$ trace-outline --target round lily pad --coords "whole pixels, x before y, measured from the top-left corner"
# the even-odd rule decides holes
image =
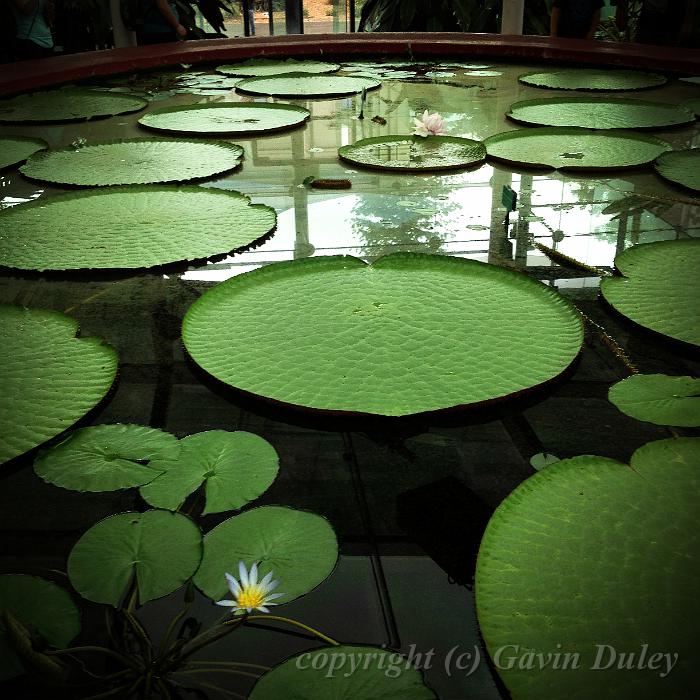
[[[354,257],[326,256],[274,264],[233,278],[206,292],[188,311],[183,322],[183,342],[195,361],[218,379],[240,389],[281,402],[323,410],[399,416],[476,403],[517,393],[553,378],[566,369],[578,353],[582,340],[581,318],[576,310],[556,292],[515,272],[467,259],[407,253],[398,253],[378,259],[371,267]]]
[[[34,470],[44,481],[70,490],[97,492],[140,486],[156,478],[161,472],[152,465],[154,460],[168,457],[175,460],[180,451],[180,443],[174,435],[160,430],[139,425],[119,424],[91,426],[74,431],[62,442],[53,448],[41,452],[34,463]]]
[[[272,132],[301,125],[309,118],[310,113],[307,109],[293,105],[270,103],[214,103],[165,108],[149,111],[138,120],[140,124],[155,130],[176,133],[217,134],[215,135]]]
[[[225,64],[217,67],[216,71],[228,75],[252,77],[262,77],[292,73],[307,74],[317,74],[332,73],[341,69],[339,64],[309,60],[301,61],[290,59],[283,61],[264,59],[255,59],[250,61],[234,64]]]
[[[141,184],[188,180],[207,177],[229,171],[239,165],[244,151],[240,146],[223,141],[195,141],[168,139],[151,139],[143,138],[100,143],[79,148],[41,152],[35,154],[19,169],[25,176],[39,180],[70,185],[93,186],[132,184]]]
[[[354,164],[381,170],[425,171],[445,170],[472,166],[480,163],[486,158],[486,150],[482,142],[465,138],[445,136],[421,136],[392,135],[394,136],[375,137],[363,139],[353,144],[340,147],[338,152],[341,159]]]
[[[609,391],[608,398],[620,411],[636,419],[662,425],[689,427],[700,427],[700,379],[687,376],[671,376],[659,374],[650,375],[636,374],[613,385]]]
[[[564,97],[524,100],[512,104],[507,116],[515,121],[527,124],[566,127],[581,127],[595,129],[623,129],[630,128],[651,129],[686,124],[696,121],[694,113],[688,108],[673,104],[632,99],[607,97],[603,100],[596,96]]]
[[[512,164],[563,169],[600,169],[634,167],[651,162],[662,153],[672,149],[671,145],[655,137],[628,131],[597,131],[588,129],[559,127],[536,127],[529,129],[521,129],[497,134],[486,139],[484,144],[489,157]]]
[[[275,450],[266,440],[254,434],[242,431],[231,432],[216,430],[187,436],[180,441],[181,450],[178,454],[154,459],[149,466],[162,472],[160,476],[140,489],[141,496],[152,506],[173,510],[177,509],[194,490],[204,483],[206,500],[204,514],[237,509],[258,497],[267,490],[276,477],[279,470],[279,459]]]
[[[475,579],[478,620],[488,651],[514,700],[541,700],[545,698],[597,698],[647,700],[658,698],[685,698],[697,680],[696,653],[697,621],[700,617],[698,546],[700,523],[700,438],[681,438],[648,443],[634,452],[629,466],[604,457],[584,456],[563,460],[530,477],[505,499],[492,516],[481,542]]]
[[[123,600],[135,575],[140,604],[167,595],[185,583],[197,570],[202,555],[202,540],[200,530],[194,522],[184,515],[163,510],[151,510],[144,513],[128,512],[108,517],[90,528],[74,546],[68,560],[68,574],[74,588],[85,598],[94,602],[109,604],[117,607]]]
[[[667,82],[667,78],[661,74],[627,70],[582,69],[578,68],[529,73],[519,76],[518,80],[524,84],[544,88],[568,90],[595,91],[626,91],[657,87],[663,85]]]
[[[318,515],[285,507],[266,506],[253,509],[225,521],[205,535],[202,562],[193,581],[202,592],[215,601],[223,598],[229,593],[224,573],[236,573],[239,561],[243,561],[248,569],[257,561],[261,578],[272,570],[274,579],[280,582],[275,592],[283,594],[276,602],[285,603],[309,592],[328,577],[336,565],[338,550],[336,535],[328,521]]]
[[[0,101],[0,122],[45,122],[86,120],[97,117],[103,117],[138,111],[147,106],[148,101],[133,95],[81,88],[62,89],[26,94]]]
[[[436,700],[436,694],[425,685],[420,670],[413,667],[408,659],[400,654],[384,648],[367,646],[339,645],[312,650],[293,656],[260,677],[249,695],[249,700],[278,700],[282,698],[305,698],[317,700],[337,700],[344,698],[361,700]]]
[[[677,151],[661,155],[656,159],[655,167],[658,173],[666,179],[683,186],[700,192],[700,148],[694,148],[689,150]]]
[[[700,98],[696,99],[690,100],[684,102],[684,106],[685,106],[692,110],[696,115],[696,116],[700,116]]]
[[[36,200],[0,211],[0,265],[13,268],[38,270],[146,268],[178,261],[205,258],[244,248],[267,236],[276,226],[276,214],[273,208],[259,204],[251,205],[250,200],[239,192],[195,186],[146,185],[71,192]]]
[[[6,168],[13,166],[26,160],[29,156],[38,151],[48,148],[48,144],[43,139],[18,136],[5,136],[0,139],[0,170]]]
[[[67,647],[71,641],[80,631],[80,615],[75,603],[67,592],[52,582],[32,576],[17,574],[0,575],[0,617],[5,613],[9,613],[24,626],[34,630],[50,645],[57,648]],[[0,628],[0,680],[5,680],[23,674],[26,670],[7,636],[7,631]]]
[[[9,305],[0,305],[0,336],[3,348],[3,357],[0,368],[0,464],[39,445],[64,431],[81,418],[103,398],[116,378],[117,355],[115,350],[95,337],[77,338],[78,324],[73,318],[58,312],[23,308]]]
[[[615,265],[623,277],[605,277],[601,282],[601,291],[605,299],[618,311],[640,325],[684,342],[700,345],[700,326],[697,321],[698,302],[697,283],[700,278],[700,240],[679,240],[654,242],[635,246],[624,251],[615,258]]]
[[[313,75],[302,73],[291,73],[280,76],[248,78],[237,84],[235,89],[243,93],[295,98],[312,97],[331,97],[348,95],[377,88],[381,85],[381,81],[365,77],[361,77],[330,75]]]

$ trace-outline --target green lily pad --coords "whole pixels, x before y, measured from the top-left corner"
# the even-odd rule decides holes
[[[684,102],[684,106],[685,106],[692,110],[696,115],[696,116],[700,116],[700,98],[696,99],[690,100]]]
[[[79,148],[41,152],[35,154],[19,169],[25,176],[39,180],[70,185],[93,186],[141,184],[188,180],[207,177],[229,171],[239,165],[244,151],[240,146],[223,141],[195,141],[168,139],[143,138],[100,143]]]
[[[515,121],[527,124],[564,127],[579,127],[595,129],[626,129],[630,128],[651,129],[691,123],[695,120],[695,116],[691,110],[681,106],[667,103],[612,97],[607,97],[603,100],[594,96],[572,96],[519,101],[512,104],[507,116]]]
[[[73,318],[58,312],[24,308],[8,305],[0,305],[0,336],[3,346],[3,358],[0,367],[0,464],[5,462],[39,445],[64,431],[81,418],[103,398],[115,379],[117,367],[117,355],[115,350],[95,337],[77,338],[78,324]]]
[[[367,138],[350,145],[339,147],[338,152],[341,159],[354,164],[382,170],[425,171],[443,170],[468,167],[481,163],[486,158],[486,150],[482,142],[465,138],[445,136],[419,136],[394,135],[388,136]]]
[[[337,72],[340,68],[339,64],[309,60],[301,61],[290,59],[283,61],[264,59],[254,59],[249,61],[236,64],[225,64],[217,67],[216,71],[228,75],[252,77],[264,77],[291,73],[306,74],[321,74]]]
[[[291,73],[280,76],[248,78],[237,84],[235,89],[243,93],[293,98],[316,97],[331,97],[349,95],[380,87],[381,81],[369,78],[361,77],[330,75],[313,75],[302,73]]]
[[[537,471],[539,471],[562,460],[558,457],[549,453],[537,453],[530,458],[530,465]]]
[[[700,438],[681,438],[648,443],[634,452],[629,466],[603,457],[585,456],[563,460],[530,477],[505,499],[492,516],[481,542],[475,579],[478,620],[489,652],[514,700],[541,700],[545,698],[607,698],[619,700],[649,700],[659,698],[684,698],[697,679],[696,656],[697,621],[700,617],[698,546],[700,523]],[[623,653],[635,655],[630,667],[618,667]],[[675,667],[669,673],[666,654]]]
[[[193,360],[219,380],[243,390],[289,404],[324,410],[399,416],[470,404],[518,393],[557,376],[575,359],[582,341],[581,319],[577,311],[558,294],[516,272],[462,258],[399,253],[378,259],[371,267],[354,257],[326,256],[273,264],[229,280],[209,290],[188,310],[183,323],[183,341]]]
[[[270,103],[214,103],[165,108],[149,111],[138,120],[141,125],[157,130],[174,133],[216,134],[238,134],[270,132],[291,128],[303,124],[311,115],[307,109],[293,105]]]
[[[31,576],[19,574],[0,575],[0,613],[9,613],[24,626],[35,630],[51,646],[57,648],[67,647],[71,641],[80,631],[80,615],[75,603],[66,591],[50,581]],[[14,650],[5,630],[0,627],[0,680],[5,680],[25,673],[25,668]]]
[[[396,652],[383,648],[368,646],[340,645],[312,650],[293,656],[263,675],[256,682],[249,696],[249,700],[278,700],[282,698],[292,698],[320,700],[337,700],[344,698],[361,700],[436,700],[436,694],[425,685],[420,671],[412,666],[407,658]]]
[[[667,82],[667,78],[661,74],[627,70],[583,69],[582,68],[529,73],[519,76],[519,82],[536,87],[555,89],[591,91],[629,91],[655,87],[663,85]]]
[[[662,153],[672,149],[671,145],[658,138],[629,131],[600,131],[578,128],[552,127],[538,127],[504,132],[487,138],[484,142],[488,156],[497,160],[518,165],[564,169],[600,169],[633,167],[651,162]]]
[[[182,449],[176,456],[154,459],[150,466],[163,472],[159,477],[139,489],[142,496],[151,506],[173,510],[177,509],[194,490],[204,483],[206,499],[204,514],[236,509],[255,499],[267,490],[276,477],[279,470],[279,458],[274,448],[264,439],[254,434],[242,431],[231,432],[214,430],[187,436],[180,441]]]
[[[615,384],[609,390],[608,398],[620,411],[636,419],[662,425],[689,427],[700,427],[700,379],[687,376],[669,376],[660,374],[648,375],[636,374]]]
[[[700,345],[700,326],[697,321],[698,300],[697,291],[697,282],[700,277],[700,240],[678,240],[654,242],[635,246],[624,251],[615,258],[615,266],[624,277],[606,277],[601,282],[601,291],[606,301],[622,314],[642,326],[684,342]]]
[[[0,122],[43,122],[87,120],[97,117],[103,117],[139,111],[147,106],[148,102],[142,98],[131,95],[79,88],[71,89],[62,89],[26,94],[0,101]]]
[[[18,136],[5,136],[0,139],[0,170],[13,166],[24,161],[35,152],[48,148],[48,144],[43,139]]]
[[[656,161],[655,166],[658,173],[666,179],[683,186],[700,192],[700,148],[694,148],[689,150],[677,151],[659,156]]]
[[[162,472],[153,466],[154,461],[165,457],[175,459],[180,451],[180,443],[174,435],[160,430],[139,425],[113,424],[92,426],[74,431],[62,442],[53,448],[41,452],[34,463],[34,470],[44,481],[68,489],[79,491],[101,492],[140,486],[156,478]]]
[[[200,530],[194,522],[184,515],[163,510],[151,510],[144,513],[128,512],[108,517],[90,528],[74,546],[68,560],[68,575],[73,586],[85,599],[118,607],[127,593],[134,575],[137,583],[140,604],[167,595],[185,583],[196,571],[202,556],[202,540]]]
[[[215,601],[223,598],[229,593],[224,573],[236,574],[239,561],[243,561],[248,569],[258,561],[260,578],[272,570],[274,579],[279,581],[279,588],[274,592],[283,594],[276,602],[285,603],[309,592],[328,577],[336,565],[338,550],[336,535],[328,521],[318,515],[285,507],[266,506],[252,509],[225,521],[205,535],[202,561],[194,579],[195,583],[205,595]]]
[[[0,265],[13,268],[38,270],[146,268],[178,261],[205,258],[245,248],[267,236],[276,226],[276,214],[273,208],[259,204],[251,205],[250,200],[239,192],[198,186],[146,185],[71,192],[36,200],[0,211]]]

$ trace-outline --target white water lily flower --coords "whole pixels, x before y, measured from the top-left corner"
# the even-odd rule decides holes
[[[240,615],[245,612],[250,613],[255,609],[265,613],[270,612],[266,606],[278,605],[272,601],[283,596],[282,593],[271,593],[280,583],[276,580],[272,580],[272,570],[258,583],[258,566],[255,562],[248,573],[244,561],[239,561],[239,581],[229,573],[225,573],[226,580],[234,600],[220,600],[215,603],[220,606],[233,607],[233,615]]]
[[[429,114],[428,110],[425,110],[421,119],[415,118],[413,135],[426,137],[429,135],[439,135],[445,133],[445,119],[438,113]]]

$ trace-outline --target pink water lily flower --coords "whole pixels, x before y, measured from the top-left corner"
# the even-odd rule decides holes
[[[439,135],[445,133],[445,119],[438,113],[429,114],[428,110],[425,110],[421,118],[415,118],[413,135],[425,137],[432,135]]]

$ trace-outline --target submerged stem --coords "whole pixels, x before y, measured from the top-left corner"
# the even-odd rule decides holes
[[[113,657],[119,660],[126,665],[136,670],[142,670],[141,668],[134,660],[127,656],[118,652],[105,647],[88,645],[88,646],[71,647],[57,650],[44,652],[45,654],[55,656],[66,654],[70,654],[78,652],[96,652],[105,654]]]
[[[244,618],[244,621],[261,620],[274,620],[283,622],[301,628],[328,643],[334,646],[340,646],[340,643],[315,629],[298,621],[286,617],[271,615],[252,615]]]

